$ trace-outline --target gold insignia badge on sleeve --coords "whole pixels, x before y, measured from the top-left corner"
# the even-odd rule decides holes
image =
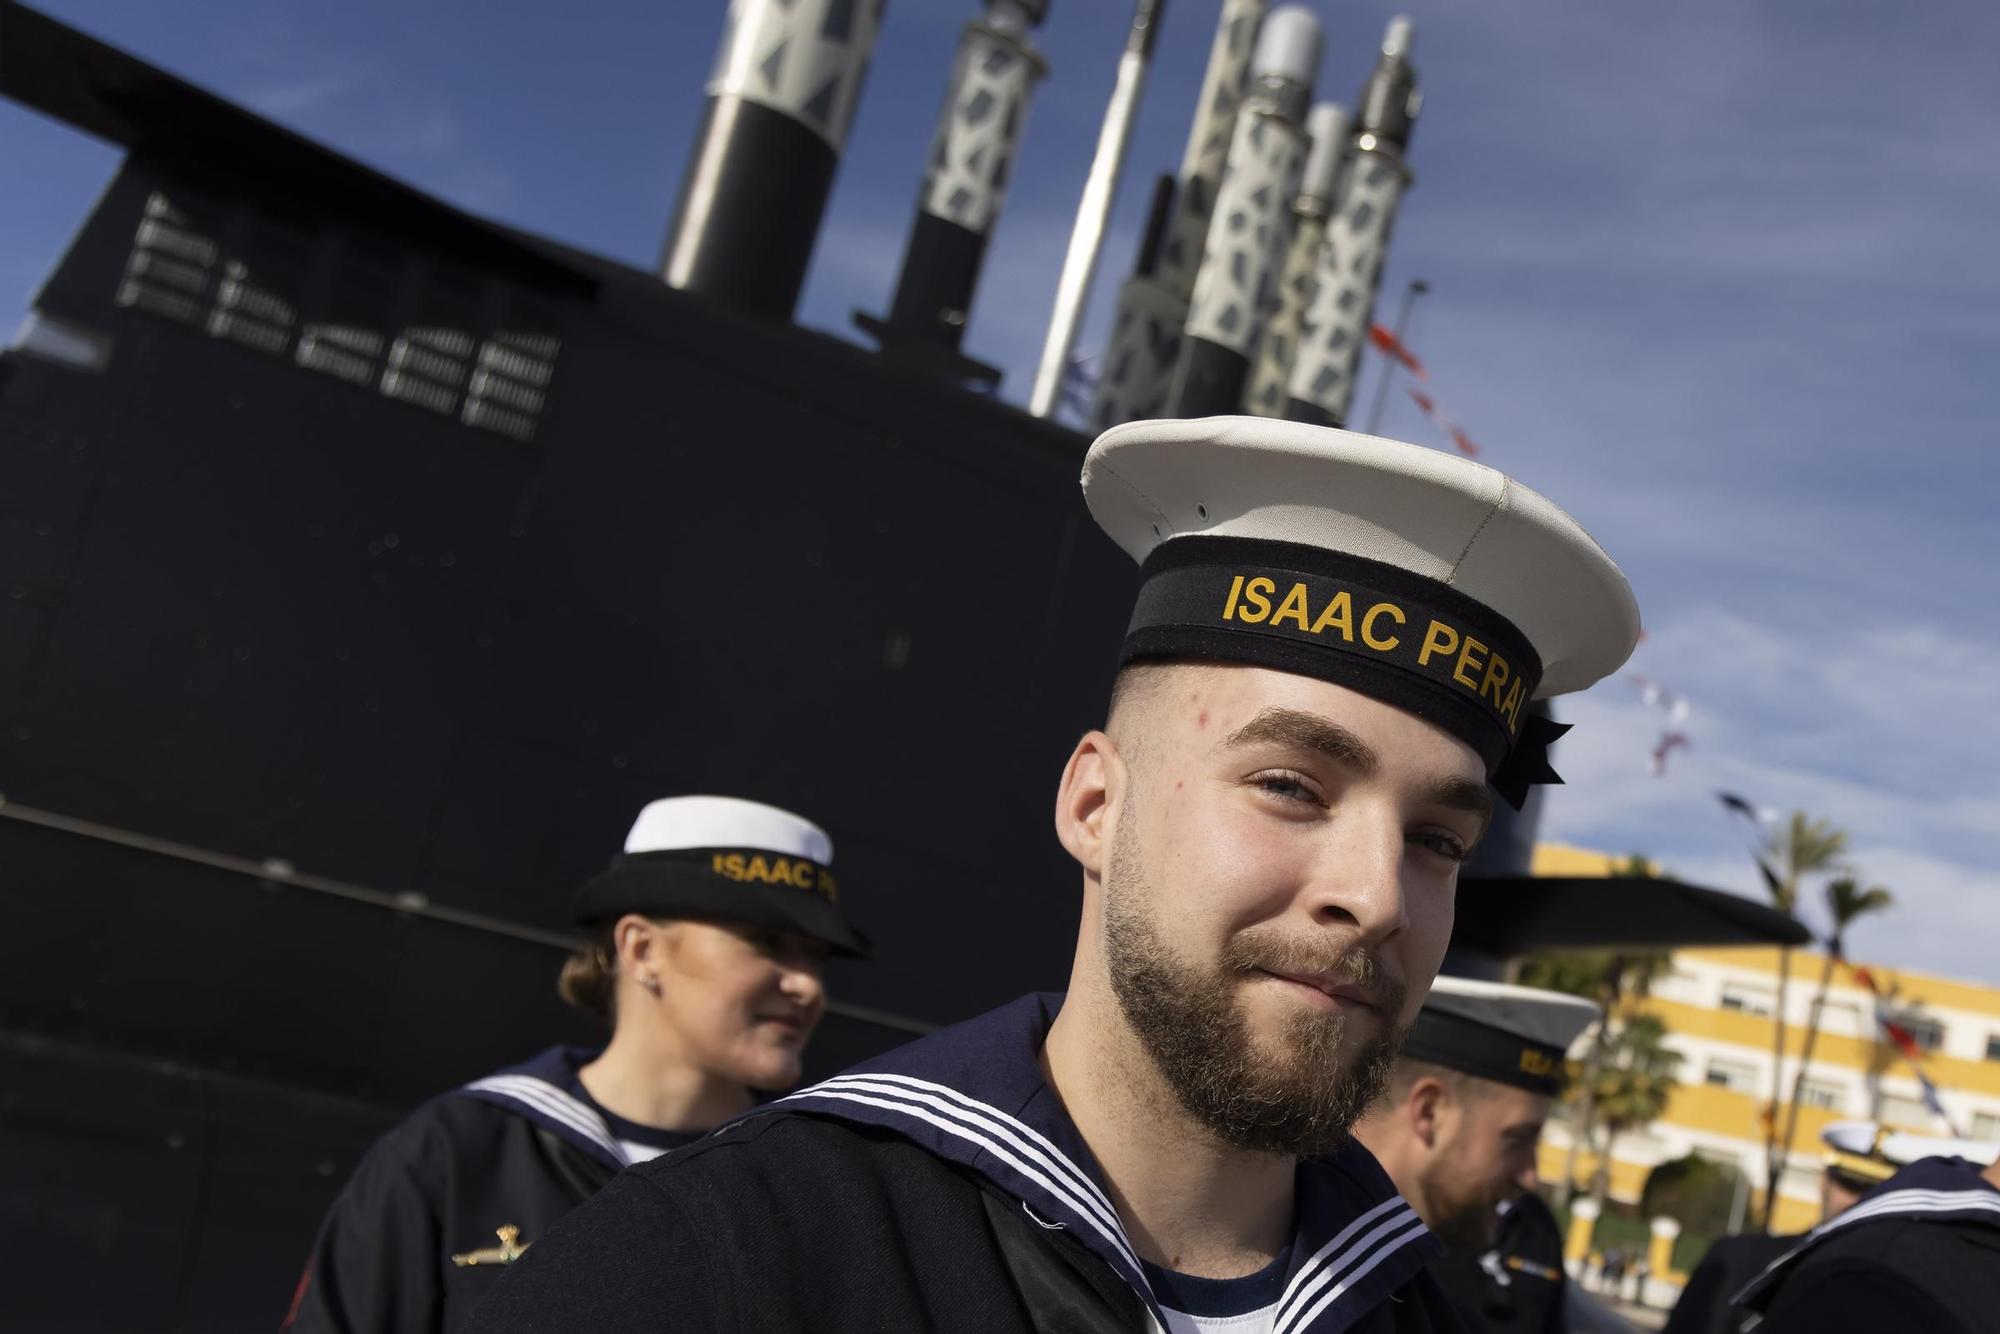
[[[504,1225],[495,1230],[500,1242],[498,1246],[451,1255],[452,1264],[465,1267],[482,1265],[509,1264],[526,1252],[528,1245],[519,1242],[520,1228],[514,1225]]]

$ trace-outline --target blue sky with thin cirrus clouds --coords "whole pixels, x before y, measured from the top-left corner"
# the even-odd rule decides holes
[[[1898,891],[1902,907],[1857,929],[1850,948],[1867,959],[2000,983],[2000,726],[2000,619],[1989,584],[2000,502],[1993,421],[2000,350],[2000,8],[1970,0],[1896,7],[1850,0],[1695,0],[1675,6],[1438,3],[1411,6],[1426,100],[1384,294],[1427,278],[1410,340],[1433,369],[1432,389],[1499,466],[1566,505],[1632,575],[1650,630],[1632,666],[1688,698],[1690,742],[1655,779],[1646,760],[1663,722],[1620,677],[1563,706],[1578,728],[1557,752],[1570,786],[1552,795],[1546,834],[1614,851],[1644,850],[1684,875],[1755,893],[1742,836],[1711,795],[1724,787],[1776,808],[1802,806],[1851,830],[1859,872]],[[43,0],[43,10],[462,207],[643,267],[655,260],[721,26],[722,0],[552,6],[515,0],[303,4],[293,0]],[[967,337],[967,351],[1007,369],[1006,396],[1023,399],[1130,8],[1120,0],[1057,0],[1036,42],[1050,57]],[[804,321],[846,335],[850,310],[886,307],[913,207],[919,168],[959,27],[978,7],[960,0],[892,0],[802,305]],[[0,107],[0,323],[12,323],[116,164],[111,149],[8,103]],[[1152,175],[1177,164],[1218,3],[1172,0],[1082,343],[1101,344],[1117,280],[1129,267]],[[1315,5],[1328,25],[1321,96],[1351,101],[1393,8],[1376,0]],[[1383,433],[1444,444],[1399,390],[1389,397]],[[1369,368],[1356,416],[1365,421],[1377,368]]]

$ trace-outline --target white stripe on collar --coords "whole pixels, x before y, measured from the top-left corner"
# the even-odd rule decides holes
[[[857,1103],[919,1120],[930,1127],[980,1147],[1047,1192],[1098,1233],[1126,1260],[1140,1283],[1145,1284],[1143,1269],[1113,1212],[1108,1222],[1097,1213],[1101,1192],[1095,1201],[1083,1196],[1017,1154],[1011,1144],[1061,1177],[1084,1177],[1074,1164],[1043,1136],[998,1109],[943,1086],[912,1079],[910,1083],[951,1094],[963,1107],[952,1108],[940,1098],[876,1083],[874,1077],[841,1076],[778,1101],[783,1102],[820,1098]],[[1029,1138],[1046,1146],[1045,1155],[994,1123],[1010,1123]],[[947,1120],[911,1102],[927,1104],[958,1120]],[[1149,1284],[1144,1291],[1151,1297]]]
[[[1100,1187],[1047,1137],[1015,1117],[949,1086],[893,1072],[840,1075],[779,1100],[785,1102],[820,1099],[849,1102],[907,1117],[980,1148],[1047,1193],[1098,1234],[1127,1262],[1139,1284],[1145,1284],[1144,1271],[1115,1211]],[[1393,1253],[1429,1234],[1406,1200],[1396,1195],[1373,1206],[1324,1244],[1294,1275],[1273,1311],[1276,1331],[1287,1334],[1307,1328]],[[1140,1290],[1151,1299],[1150,1284]]]
[[[1061,1177],[1071,1193],[1082,1196],[1100,1220],[1114,1227],[1122,1226],[1110,1201],[1096,1183],[1043,1134],[1017,1118],[946,1085],[899,1074],[875,1073],[837,1076],[817,1087],[869,1087],[887,1083],[901,1086],[910,1092],[893,1089],[877,1091],[893,1092],[955,1114],[970,1115],[995,1132],[1004,1135]],[[939,1099],[956,1105],[947,1108]]]
[[[1873,1197],[1816,1226],[1799,1243],[1771,1261],[1737,1292],[1732,1302],[1738,1304],[1764,1288],[1768,1280],[1828,1234],[1840,1228],[1884,1217],[1921,1217],[1927,1215],[1957,1215],[1969,1212],[1990,1212],[2000,1217],[2000,1198],[1990,1189],[1979,1188],[1960,1191],[1943,1191],[1913,1188],[1904,1188]]]
[[[596,1111],[556,1085],[532,1076],[517,1074],[501,1074],[487,1077],[464,1086],[466,1090],[496,1095],[536,1112],[576,1132],[624,1165],[630,1165],[632,1158],[612,1135],[608,1125]]]
[[[1388,1236],[1388,1240],[1331,1287],[1300,1315],[1280,1327],[1281,1331],[1295,1331],[1309,1328],[1329,1306],[1342,1298],[1363,1278],[1391,1255],[1406,1245],[1428,1235],[1428,1230],[1412,1211],[1391,1215],[1390,1220],[1376,1228],[1323,1272],[1322,1279],[1330,1277],[1342,1267],[1359,1259],[1368,1245],[1377,1239]]]
[[[1818,1236],[1841,1226],[1879,1216],[1958,1212],[1970,1210],[2000,1213],[2000,1195],[1989,1189],[1975,1189],[1960,1191],[1943,1191],[1908,1188],[1891,1191],[1855,1206],[1816,1227],[1812,1235]]]
[[[1427,1233],[1404,1197],[1394,1196],[1361,1214],[1321,1247],[1293,1277],[1281,1302],[1277,1329],[1282,1332],[1305,1328],[1328,1306],[1385,1258],[1403,1245]],[[1378,1250],[1373,1249],[1393,1234],[1393,1239]],[[1316,1300],[1312,1300],[1324,1287],[1328,1290]],[[1361,1264],[1371,1250],[1375,1253]]]

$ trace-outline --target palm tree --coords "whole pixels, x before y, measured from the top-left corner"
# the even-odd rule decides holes
[[[1675,1073],[1682,1055],[1664,1046],[1665,1026],[1656,1015],[1636,1015],[1621,1025],[1607,1061],[1585,1092],[1591,1095],[1604,1134],[1591,1189],[1601,1218],[1609,1187],[1610,1166],[1618,1136],[1651,1123],[1665,1112],[1676,1082]]]
[[[1857,918],[1892,907],[1894,901],[1892,892],[1879,886],[1862,889],[1856,879],[1846,875],[1832,881],[1825,887],[1825,902],[1832,923],[1818,987],[1812,1002],[1782,1141],[1780,1163],[1790,1153],[1796,1129],[1806,1071],[1812,1057],[1834,966],[1843,959],[1846,930]]]
[[[1559,1191],[1559,1202],[1566,1207],[1574,1195],[1578,1153],[1590,1138],[1597,1122],[1596,1081],[1614,1045],[1613,1016],[1630,1001],[1643,998],[1669,965],[1669,955],[1664,952],[1618,954],[1600,951],[1582,951],[1548,955],[1524,961],[1516,979],[1522,985],[1562,991],[1596,1001],[1598,1009],[1593,1038],[1572,1096],[1577,1105]],[[1636,852],[1611,870],[1611,878],[1650,878],[1656,873],[1646,858]]]
[[[1757,862],[1775,907],[1796,916],[1799,890],[1805,877],[1833,869],[1846,851],[1848,839],[1846,833],[1801,811],[1794,811],[1782,829],[1770,837]],[[1784,1166],[1777,1135],[1777,1118],[1783,1090],[1781,1068],[1784,1056],[1791,959],[1790,946],[1780,946],[1778,976],[1774,1008],[1773,1060],[1769,1116],[1766,1123],[1767,1188],[1762,1227],[1768,1231],[1777,1196],[1777,1188]],[[1782,874],[1772,868],[1774,859],[1784,868]]]

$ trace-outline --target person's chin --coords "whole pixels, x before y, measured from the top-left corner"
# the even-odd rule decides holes
[[[766,1052],[750,1064],[744,1075],[744,1083],[761,1091],[773,1093],[787,1091],[797,1086],[803,1077],[802,1062],[797,1052]]]

